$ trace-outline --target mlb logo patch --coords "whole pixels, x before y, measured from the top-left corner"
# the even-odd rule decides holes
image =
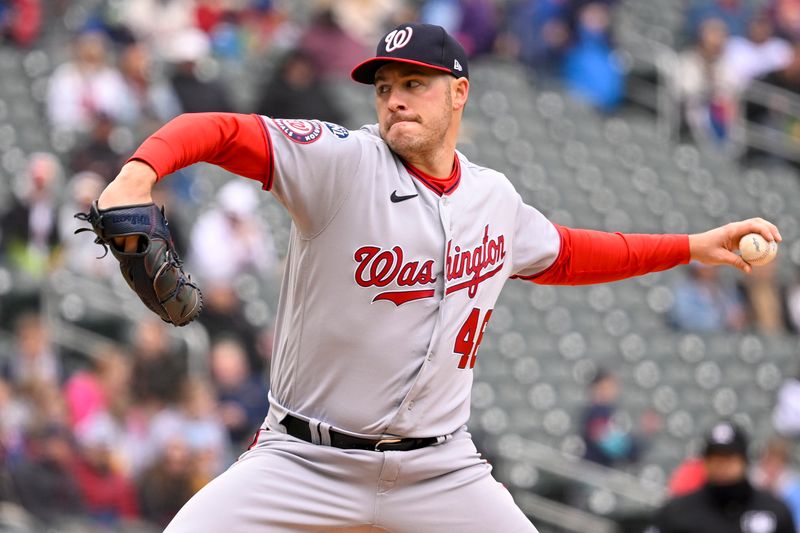
[[[309,144],[318,140],[322,133],[322,129],[319,123],[315,121],[302,120],[298,119],[273,119],[273,121],[279,129],[283,132],[286,137],[295,142],[301,144]]]
[[[349,130],[341,125],[325,121],[324,123],[330,132],[338,138],[343,139],[349,137]]]

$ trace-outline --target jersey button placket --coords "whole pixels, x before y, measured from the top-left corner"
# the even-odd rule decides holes
[[[450,200],[446,195],[439,200],[439,208],[440,220],[445,233],[445,245],[451,238],[453,225],[450,204]]]
[[[447,249],[448,245],[453,239],[453,223],[452,210],[450,205],[452,201],[446,196],[442,196],[439,201],[439,208],[440,222],[441,222],[445,237],[442,250],[442,256],[443,265],[447,266]],[[439,304],[441,309],[444,305],[445,299],[443,294]],[[446,267],[443,271],[443,275],[445,276],[444,284],[445,288],[447,284],[446,275]]]

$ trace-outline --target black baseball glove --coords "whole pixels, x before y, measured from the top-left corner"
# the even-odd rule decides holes
[[[99,209],[95,200],[88,213],[77,213],[75,217],[91,224],[92,228],[80,228],[74,232],[93,231],[97,236],[95,242],[103,246],[107,254],[109,249],[119,262],[123,278],[144,304],[164,320],[177,326],[184,326],[197,317],[203,306],[202,294],[199,288],[183,270],[181,261],[175,249],[163,209],[159,209],[154,203]],[[124,247],[115,244],[115,237],[139,236],[136,252],[125,251]]]

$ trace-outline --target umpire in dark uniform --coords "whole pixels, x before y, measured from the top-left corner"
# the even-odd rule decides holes
[[[792,515],[785,504],[770,494],[752,486],[747,479],[747,439],[742,429],[730,422],[719,422],[711,428],[705,442],[704,455],[707,477],[705,484],[696,491],[669,501],[656,514],[655,527],[648,530],[660,533],[796,533]]]

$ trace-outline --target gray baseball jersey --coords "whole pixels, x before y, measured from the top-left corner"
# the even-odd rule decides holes
[[[556,229],[540,212],[524,203],[504,175],[471,163],[460,153],[454,163],[460,177],[444,195],[437,192],[426,175],[404,164],[382,140],[375,125],[351,132],[339,126],[323,122],[262,118],[272,143],[273,179],[266,184],[294,219],[281,293],[271,374],[271,404],[275,420],[286,410],[358,435],[437,436],[450,434],[468,421],[472,373],[481,339],[502,286],[511,275],[533,275],[554,262],[561,242]]]
[[[372,125],[354,132],[330,123],[261,117],[270,154],[264,185],[286,207],[293,221],[278,313],[271,371],[270,411],[251,448],[231,468],[199,491],[171,522],[167,533],[328,531],[416,533],[423,532],[537,532],[503,487],[491,477],[491,467],[481,458],[466,431],[472,375],[481,339],[502,286],[511,275],[531,276],[548,267],[558,255],[561,240],[555,227],[533,208],[525,205],[503,174],[474,165],[459,153],[454,160],[455,181],[442,193],[428,176],[406,165],[391,152]],[[444,437],[437,444],[412,451],[368,451],[330,447],[330,428],[360,436]],[[313,445],[287,434],[280,422],[287,412],[309,421]]]

